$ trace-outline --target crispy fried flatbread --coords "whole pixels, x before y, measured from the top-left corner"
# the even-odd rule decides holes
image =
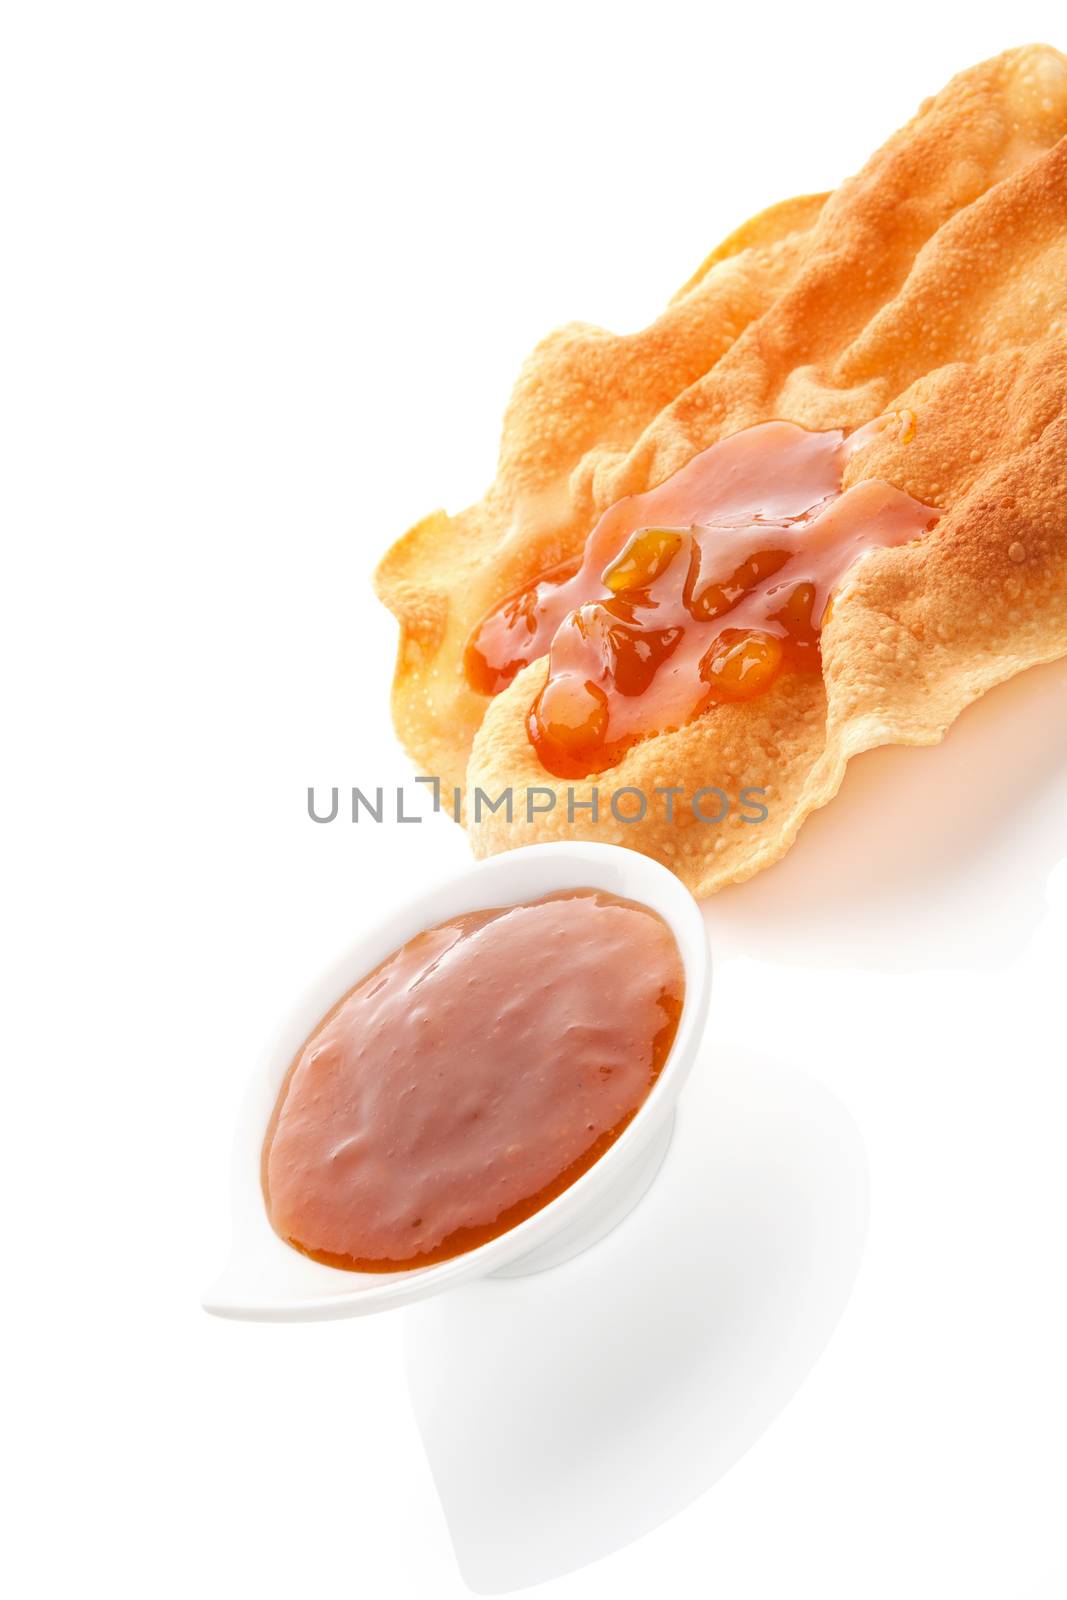
[[[731,235],[646,332],[622,339],[584,325],[565,328],[536,349],[521,376],[505,420],[498,479],[482,502],[454,519],[439,512],[410,530],[383,559],[375,582],[402,627],[392,705],[399,736],[424,771],[490,794],[536,786],[559,794],[551,813],[466,815],[477,855],[543,839],[580,836],[629,845],[666,862],[700,895],[752,875],[784,854],[806,816],[837,792],[849,756],[885,743],[934,744],[968,702],[1020,670],[1067,652],[1067,59],[1047,46],[1011,51],[958,76],[835,194],[785,202]],[[526,736],[526,715],[547,674],[545,659],[533,662],[494,700],[473,693],[463,678],[462,649],[481,616],[508,594],[579,551],[601,513],[620,497],[655,486],[716,440],[754,423],[782,417],[810,428],[854,428],[894,409],[914,412],[914,427],[887,429],[851,459],[844,485],[879,477],[944,512],[934,530],[917,543],[870,553],[848,576],[823,631],[823,675],[784,676],[758,700],[715,708],[681,729],[648,737],[594,782],[602,795],[597,823],[580,809],[568,820],[567,789],[584,801],[592,784],[565,784],[543,771]],[[686,806],[650,806],[643,821],[619,821],[603,803],[607,793],[620,788],[763,789],[769,816],[754,826],[738,811],[711,827]]]

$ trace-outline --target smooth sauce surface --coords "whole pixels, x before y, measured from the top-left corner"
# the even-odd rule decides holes
[[[820,634],[831,596],[855,561],[872,548],[904,544],[930,530],[940,513],[884,482],[869,479],[841,492],[848,457],[877,431],[873,425],[847,437],[841,430],[812,432],[785,421],[746,428],[705,450],[656,489],[620,500],[603,515],[589,537],[580,566],[548,574],[486,615],[467,645],[464,669],[473,688],[495,695],[530,661],[549,653],[549,678],[530,710],[526,730],[544,768],[560,777],[582,777],[611,768],[639,738],[678,727],[723,701],[746,700],[766,691],[783,670],[820,671]]]
[[[503,1233],[562,1193],[611,1146],[646,1098],[671,1048],[682,1008],[684,979],[680,954],[668,925],[647,907],[584,889],[460,917],[421,933],[397,950],[344,997],[314,1030],[297,1057],[280,1095],[264,1146],[262,1184],[274,1230],[296,1248],[329,1264],[364,1271],[400,1270],[448,1259]]]

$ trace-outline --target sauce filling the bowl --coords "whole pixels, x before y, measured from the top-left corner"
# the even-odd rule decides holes
[[[527,714],[527,735],[545,770],[564,778],[584,777],[613,767],[638,739],[677,728],[724,702],[748,700],[767,691],[783,671],[816,672],[821,668],[820,636],[831,598],[854,563],[870,550],[911,542],[931,529],[940,512],[883,481],[872,479],[841,489],[849,456],[888,425],[913,428],[911,413],[899,413],[846,435],[842,430],[810,431],[783,420],[758,424],[717,442],[651,491],[623,498],[606,511],[589,536],[580,564],[555,569],[499,604],[478,625],[467,644],[464,661],[467,681],[482,694],[498,694],[523,666],[548,653],[548,679]]]
[[[314,1029],[289,1070],[268,1128],[262,1162],[264,1196],[272,1226],[293,1247],[327,1264],[368,1273],[408,1269],[446,1260],[495,1238],[545,1206],[591,1167],[622,1133],[652,1089],[672,1046],[684,1001],[684,974],[677,943],[665,922],[647,907],[598,891],[578,889],[529,903],[470,913],[426,930],[395,951],[342,998]]]

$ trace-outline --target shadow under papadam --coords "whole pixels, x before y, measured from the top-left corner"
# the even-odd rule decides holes
[[[408,1375],[413,1405],[464,1579],[476,1593],[503,1593],[567,1574],[634,1541],[691,1503],[738,1461],[792,1397],[823,1350],[844,1310],[859,1268],[868,1213],[867,1168],[860,1134],[839,1101],[815,1080],[756,1059],[697,1069],[683,1100],[667,1160],[647,1196],[611,1235],[566,1265],[528,1278],[485,1281],[411,1309],[407,1324]]]
[[[711,898],[706,912],[717,956],[739,954],[786,964],[862,967],[894,971],[939,967],[994,969],[1008,964],[1026,945],[1045,913],[1047,879],[1067,847],[1067,660],[1022,673],[966,709],[939,747],[878,749],[852,760],[839,795],[805,823],[791,852],[768,872]]]

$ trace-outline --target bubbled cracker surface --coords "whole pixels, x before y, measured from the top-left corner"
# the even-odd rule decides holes
[[[498,479],[482,503],[452,519],[439,512],[410,531],[386,555],[375,581],[402,628],[392,704],[398,733],[422,770],[490,793],[536,785],[558,792],[556,811],[525,824],[487,815],[471,832],[477,855],[549,838],[584,836],[628,845],[667,862],[700,895],[757,872],[784,854],[807,814],[834,796],[850,756],[883,743],[935,743],[966,704],[1019,670],[1067,652],[1067,60],[1046,46],[1015,50],[960,75],[834,194],[785,203],[737,230],[646,332],[621,338],[581,325],[548,338],[527,362],[506,415]],[[615,787],[767,788],[768,820],[703,825],[682,805],[669,825],[659,804],[640,822],[567,820],[567,786],[543,771],[525,735],[526,713],[545,676],[545,662],[534,662],[493,702],[471,692],[462,677],[462,647],[481,616],[507,594],[579,550],[600,513],[622,495],[653,487],[714,441],[753,423],[781,417],[812,428],[853,427],[902,407],[914,412],[914,428],[889,428],[853,458],[845,483],[879,476],[944,511],[936,529],[917,544],[873,553],[848,576],[823,633],[824,678],[785,679],[752,703],[718,708],[682,729],[648,737],[597,782],[603,798]]]

